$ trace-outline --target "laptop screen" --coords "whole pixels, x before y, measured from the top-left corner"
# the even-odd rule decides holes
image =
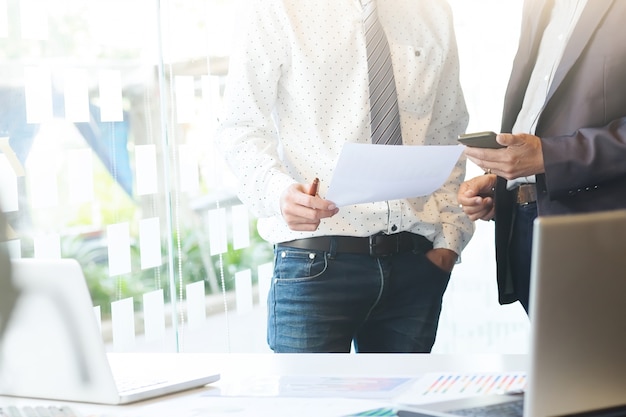
[[[620,405],[626,403],[626,292],[626,210],[584,214],[541,217],[535,221],[531,275],[531,302],[530,307],[532,356],[526,405],[530,408],[525,415],[538,416],[559,415]]]
[[[76,398],[78,394],[84,398],[99,396],[99,392],[114,391],[112,378],[100,378],[101,374],[111,374],[106,360],[106,355],[89,294],[79,264],[70,260],[51,260],[40,262],[29,260],[12,260],[13,281],[20,294],[15,303],[12,316],[0,345],[0,392],[13,395],[49,398]]]
[[[15,259],[11,261],[13,283],[20,293],[15,303],[14,310],[5,334],[0,342],[0,394],[17,396],[112,404],[128,403],[206,385],[219,379],[220,373],[212,366],[199,366],[177,354],[165,364],[159,364],[141,354],[119,353],[114,356],[119,359],[111,363],[111,356],[106,352],[87,286],[80,266],[77,261],[70,259]],[[126,381],[123,388],[116,383]],[[115,368],[114,363],[123,365]]]

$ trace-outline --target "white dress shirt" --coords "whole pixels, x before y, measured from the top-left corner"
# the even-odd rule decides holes
[[[216,138],[227,160],[240,181],[239,196],[259,219],[258,225],[260,236],[273,243],[320,235],[368,236],[381,231],[387,233],[409,231],[426,236],[434,242],[434,246],[447,248],[459,253],[472,237],[473,225],[457,204],[457,190],[465,175],[465,159],[460,160],[445,185],[431,196],[341,207],[337,216],[323,219],[317,231],[311,233],[291,231],[280,214],[279,199],[286,188],[295,182],[308,184],[316,177],[320,178],[319,195],[323,197],[343,144],[347,142],[370,143],[370,124],[367,56],[360,0],[253,0],[247,7],[248,15],[241,21],[240,38],[230,60],[221,126]],[[468,117],[460,85],[457,49],[450,10],[446,1],[378,0],[378,12],[389,41],[397,89],[404,146],[417,145],[457,145],[456,137],[466,129]]]
[[[577,23],[588,0],[556,0],[551,15],[550,20],[544,31],[535,66],[531,75],[524,99],[523,105],[513,128],[513,133],[529,133],[534,134],[537,122],[543,109],[554,76],[572,32]],[[535,183],[535,176],[530,176],[512,180],[507,182],[507,188],[512,189],[521,183]]]

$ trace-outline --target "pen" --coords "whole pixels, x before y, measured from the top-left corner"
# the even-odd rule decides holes
[[[313,181],[309,189],[308,195],[314,196],[317,194],[319,183],[319,179],[316,177]]]

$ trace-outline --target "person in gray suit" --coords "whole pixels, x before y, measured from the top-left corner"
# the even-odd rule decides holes
[[[497,275],[500,304],[506,304],[518,301],[529,311],[529,284],[533,222],[536,216],[588,212],[626,208],[626,43],[626,2],[619,0],[527,0],[524,4],[520,42],[505,98],[501,131],[496,140],[506,148],[496,149],[466,148],[465,155],[487,173],[462,183],[457,199],[471,220],[495,220],[495,232]]]

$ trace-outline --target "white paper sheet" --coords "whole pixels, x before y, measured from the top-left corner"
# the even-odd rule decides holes
[[[225,396],[291,397],[348,398],[385,399],[389,400],[399,395],[405,390],[410,388],[416,379],[412,377],[401,376],[395,377],[373,377],[332,375],[322,376],[291,375],[287,376],[266,375],[237,380],[236,383],[227,384],[223,380],[220,395]]]
[[[333,202],[339,207],[349,205],[429,195],[442,186],[450,175],[463,150],[463,145],[441,146],[402,146],[346,143],[340,155],[328,190],[324,198]]]

